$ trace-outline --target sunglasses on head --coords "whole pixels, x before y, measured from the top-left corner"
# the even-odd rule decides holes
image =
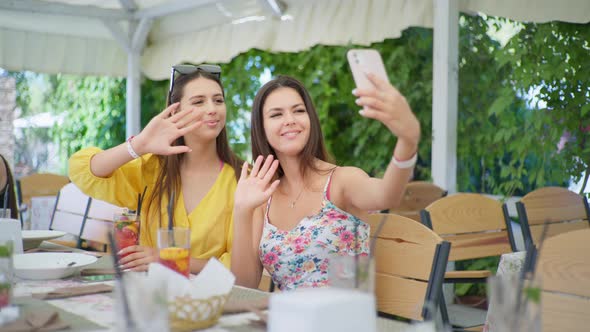
[[[174,86],[176,76],[176,72],[180,75],[185,75],[194,73],[198,71],[202,71],[213,75],[218,79],[220,79],[221,73],[221,67],[217,65],[206,64],[196,65],[190,65],[185,64],[179,65],[172,66],[171,72],[170,85],[168,95],[168,104],[170,105],[171,101],[171,97]]]

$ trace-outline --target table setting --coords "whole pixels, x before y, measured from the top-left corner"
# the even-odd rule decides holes
[[[43,330],[53,331],[49,328],[62,328],[79,331],[125,331],[116,322],[124,321],[116,317],[126,311],[122,308],[116,280],[89,282],[82,280],[86,270],[93,271],[113,272],[113,259],[109,256],[97,257],[83,253],[84,251],[76,249],[76,253],[96,259],[94,263],[75,268],[79,271],[68,277],[59,279],[35,280],[17,278],[12,293],[12,304],[19,309],[19,320],[14,322],[20,324],[28,319],[29,312],[47,312],[46,316],[58,315],[59,320],[47,320],[47,322],[59,321],[60,324],[46,326]],[[174,288],[191,287],[186,285],[200,284],[206,289],[193,291],[213,297],[211,285],[222,289],[226,300],[216,303],[221,312],[210,310],[211,306],[205,311],[217,317],[205,327],[201,327],[201,331],[270,331],[265,320],[276,316],[269,308],[269,300],[274,294],[233,285],[231,273],[215,260],[211,260],[209,269],[198,275],[191,275],[188,279],[159,264],[154,264],[155,271],[154,280],[148,281],[149,273],[136,273],[124,272],[125,285],[133,284],[136,291],[147,284],[158,284],[175,285]],[[376,331],[409,331],[410,325],[402,322],[376,317]],[[145,295],[133,296],[133,287],[128,287],[129,299],[141,300],[141,307],[147,307]],[[54,250],[65,247],[47,242],[43,242],[40,249]],[[12,331],[4,325],[0,325],[0,331]],[[224,274],[228,282],[219,282]],[[144,280],[143,286],[139,286],[138,280]],[[18,325],[22,329],[14,331],[29,331]],[[170,313],[168,319],[172,316],[170,311],[163,310]],[[29,325],[31,332],[35,328]],[[155,302],[154,307],[159,308]],[[174,331],[183,329],[170,329]]]

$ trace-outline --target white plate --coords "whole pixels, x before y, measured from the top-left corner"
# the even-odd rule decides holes
[[[58,279],[70,276],[82,267],[89,265],[97,261],[96,257],[80,253],[27,253],[23,254],[14,255],[14,268],[16,276],[25,279],[37,280]],[[74,261],[73,266],[67,266]]]
[[[22,235],[24,250],[26,250],[39,247],[39,246],[44,240],[48,240],[58,238],[67,234],[61,231],[49,230],[23,230]]]

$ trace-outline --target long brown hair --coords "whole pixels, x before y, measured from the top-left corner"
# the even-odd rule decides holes
[[[0,188],[0,196],[2,199],[0,202],[4,208],[11,208],[11,219],[18,219],[18,213],[17,198],[15,192],[15,183],[13,175],[8,163],[4,157],[0,154],[0,162],[4,163],[1,167],[5,167],[6,171],[6,183],[4,187]],[[5,194],[8,195],[7,206],[4,205]]]
[[[148,202],[147,211],[150,211],[153,204],[156,204],[157,215],[161,218],[162,212],[162,204],[164,200],[170,198],[173,192],[179,194],[181,186],[180,171],[180,166],[184,157],[184,153],[164,156],[160,155],[152,157],[158,158],[160,169],[155,184],[154,188]],[[201,70],[198,70],[193,73],[178,76],[174,82],[174,87],[169,100],[167,100],[167,105],[178,102],[182,99],[184,92],[184,87],[190,82],[201,77],[207,79],[214,81],[220,86],[224,99],[225,97],[223,86],[218,76],[209,73]],[[216,147],[217,153],[222,161],[230,165],[234,170],[236,180],[240,178],[242,162],[231,149],[228,142],[228,137],[225,125],[216,139]],[[173,144],[175,146],[185,144],[184,136],[180,136]],[[172,205],[172,210],[176,206],[176,202],[178,198],[178,194],[175,194],[175,201]],[[174,209],[170,212],[174,213]]]
[[[316,158],[323,161],[332,162],[332,159],[326,151],[325,145],[318,115],[308,92],[300,81],[290,76],[279,76],[264,85],[258,92],[255,97],[252,108],[251,125],[252,156],[255,158],[260,155],[266,156],[270,154],[276,157],[276,153],[269,143],[265,133],[263,122],[263,108],[267,98],[271,93],[280,88],[290,88],[296,91],[302,99],[310,119],[310,133],[308,141],[300,154],[301,160],[301,167],[300,172],[305,177],[307,169],[311,169],[315,171],[320,171],[314,162]],[[284,172],[280,164],[277,172],[279,177],[283,176]]]

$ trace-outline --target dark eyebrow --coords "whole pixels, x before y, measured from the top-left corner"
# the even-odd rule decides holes
[[[266,111],[268,112],[277,111],[281,111],[284,109],[279,107],[278,107],[276,108],[272,108],[268,110]],[[304,106],[304,104],[302,103],[298,103],[300,104],[296,104],[291,107],[291,109],[292,109],[296,108],[300,106]]]
[[[204,98],[208,97],[205,95],[194,95],[196,96],[192,96],[188,99],[190,100]],[[218,93],[214,95],[213,94],[212,98],[220,97],[224,96],[220,93]]]

